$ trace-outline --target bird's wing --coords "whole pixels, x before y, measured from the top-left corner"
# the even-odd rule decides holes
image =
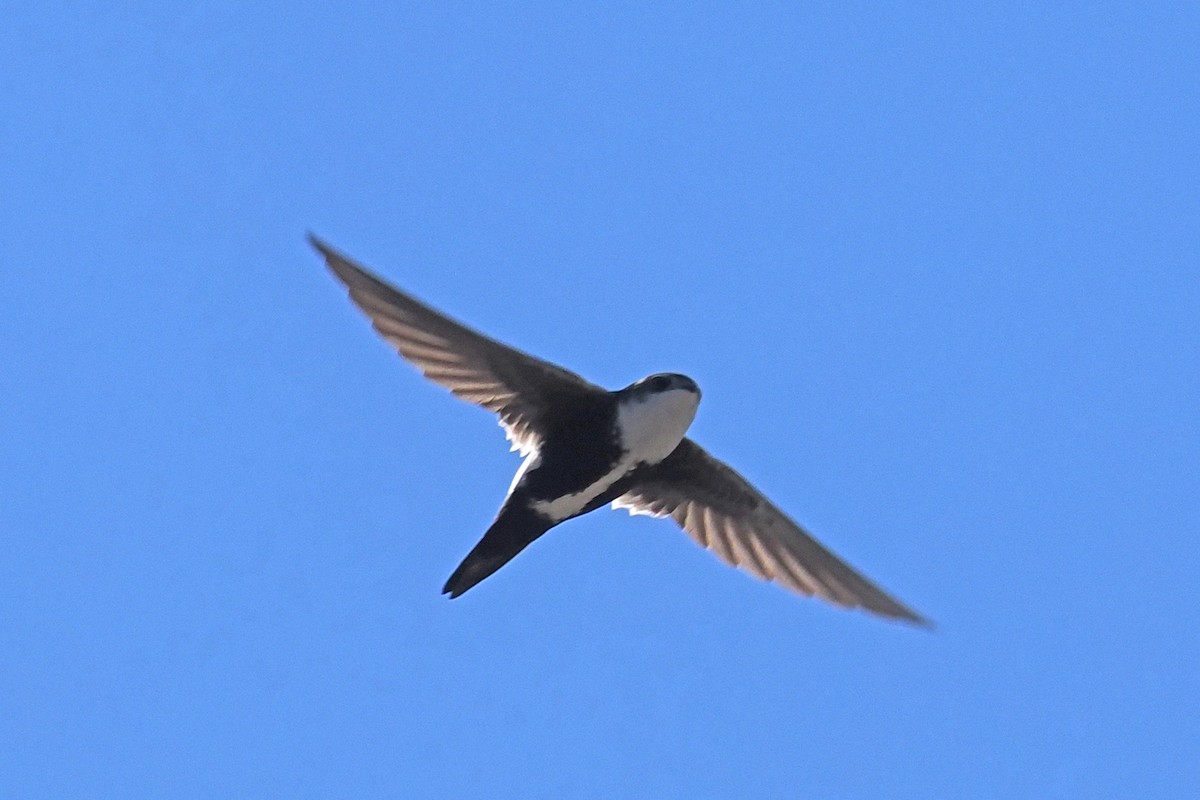
[[[310,234],[309,242],[320,252],[333,274],[346,285],[351,299],[370,319],[375,329],[424,375],[460,397],[496,413],[515,449],[527,452],[538,444],[547,410],[568,399],[605,392],[574,373],[496,341],[453,320],[395,288]]]
[[[735,471],[686,437],[677,449],[661,463],[648,469],[627,492],[613,502],[613,508],[627,508],[631,513],[673,518],[695,541],[731,565],[739,566],[763,580],[775,581],[802,594],[816,596],[846,608],[860,607],[882,616],[928,626],[928,621],[880,589],[811,537]]]

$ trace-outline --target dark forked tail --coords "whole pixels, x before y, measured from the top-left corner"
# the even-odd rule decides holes
[[[486,533],[449,578],[441,591],[454,599],[494,573],[536,539],[552,527],[548,520],[522,503],[514,503],[510,501],[501,511]]]

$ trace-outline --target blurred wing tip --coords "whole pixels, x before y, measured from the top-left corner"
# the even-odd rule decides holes
[[[370,272],[318,237],[310,231],[307,235],[307,241],[323,258],[328,269],[350,290],[352,298],[361,308],[364,298],[355,295],[355,290],[369,292],[381,286],[385,289],[392,289],[382,279]]]
[[[934,620],[914,614],[912,618],[907,618],[907,622],[913,626],[919,628],[928,632],[933,633],[938,630],[938,625]]]
[[[896,608],[874,609],[864,606],[860,606],[864,611],[916,628],[932,632],[936,631],[937,625],[933,620],[922,616],[904,606],[900,606]]]
[[[318,237],[310,231],[306,233],[306,238],[308,242],[326,262],[326,266],[337,275],[340,279],[345,280],[340,271],[347,260],[344,256],[331,246]]]
[[[307,241],[310,245],[324,256],[329,257],[333,251],[331,247],[313,232],[309,229],[305,235]]]

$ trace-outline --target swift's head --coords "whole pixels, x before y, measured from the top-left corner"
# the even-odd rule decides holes
[[[635,401],[647,399],[651,396],[679,391],[686,392],[694,395],[694,402],[698,404],[701,393],[695,381],[689,377],[681,374],[671,373],[658,373],[644,378],[633,383],[618,392],[624,400]]]
[[[700,399],[700,392],[695,382],[687,376],[669,373],[663,373],[650,376],[636,382],[618,392],[618,424],[622,445],[636,462],[651,464],[661,461],[679,445],[695,416]]]

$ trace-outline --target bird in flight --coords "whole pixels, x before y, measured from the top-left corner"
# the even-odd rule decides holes
[[[429,379],[460,397],[497,414],[512,447],[524,457],[493,523],[443,586],[443,593],[456,598],[487,578],[551,528],[608,504],[635,514],[672,518],[690,537],[728,563],[807,596],[816,596],[844,608],[859,608],[889,618],[927,626],[927,620],[885,592],[815,540],[741,476],[684,435],[695,417],[701,394],[697,384],[686,375],[657,373],[611,392],[563,368],[496,341],[453,320],[395,288],[311,234],[308,239],[382,337]]]

